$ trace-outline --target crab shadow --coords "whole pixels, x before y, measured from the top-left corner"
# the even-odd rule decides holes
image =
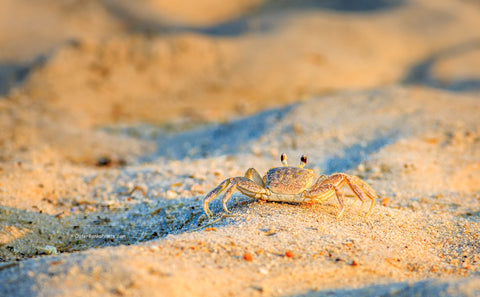
[[[208,225],[222,226],[231,224],[234,220],[229,219],[225,217],[223,207],[218,199],[210,204],[210,208],[215,214],[214,218],[208,219],[204,213],[202,206],[203,195],[194,197],[186,197],[174,199],[158,199],[155,205],[150,204],[140,204],[124,214],[122,220],[127,220],[136,228],[132,229],[122,229],[120,233],[133,239],[130,243],[137,243],[165,237],[171,235],[194,232],[202,229]],[[238,195],[234,195],[229,204],[230,210],[234,210],[241,205],[243,207],[254,201],[246,196]]]
[[[0,226],[9,230],[19,230],[16,234],[5,238],[0,244],[0,262],[18,261],[36,257],[45,254],[41,247],[50,246],[55,246],[58,253],[67,253],[103,247],[135,244],[165,237],[171,234],[178,234],[200,230],[207,224],[218,226],[230,224],[234,221],[230,219],[224,219],[222,206],[217,200],[209,207],[217,214],[216,221],[206,219],[201,206],[201,197],[184,197],[186,198],[169,199],[139,200],[132,203],[121,203],[115,208],[96,205],[97,210],[89,212],[77,211],[71,213],[63,212],[56,215],[1,206],[0,211],[1,216]],[[240,203],[243,206],[253,201],[245,196],[233,197],[229,207],[234,211]]]

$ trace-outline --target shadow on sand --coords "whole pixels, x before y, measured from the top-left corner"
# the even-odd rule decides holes
[[[473,50],[480,51],[480,40],[476,39],[441,50],[423,60],[418,62],[410,68],[405,77],[401,82],[408,85],[424,85],[429,87],[457,92],[480,91],[480,78],[465,78],[442,82],[435,78],[432,72],[433,67],[438,63],[445,59],[453,58],[457,56],[461,56]]]
[[[191,32],[213,36],[239,36],[251,32],[266,32],[274,29],[277,17],[271,17],[273,13],[281,13],[282,15],[294,12],[317,10],[322,10],[333,11],[343,13],[357,13],[362,14],[398,8],[406,2],[405,0],[297,0],[293,1],[289,0],[270,0],[257,7],[251,9],[246,13],[235,18],[215,24],[206,26],[195,26],[176,23],[172,23],[158,15],[150,15],[150,12],[138,13],[120,5],[114,1],[104,1],[103,3],[110,14],[127,23],[131,31],[141,31],[153,33],[168,34],[172,34],[186,32]]]

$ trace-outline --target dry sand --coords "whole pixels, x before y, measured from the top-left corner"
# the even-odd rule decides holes
[[[480,296],[480,31],[480,5],[474,1],[366,1],[359,5],[344,1],[207,1],[197,5],[187,0],[182,7],[171,1],[102,1],[0,0],[0,241],[0,295],[10,296],[360,296]],[[232,214],[226,215],[217,199],[210,204],[216,216],[207,220],[200,205],[205,194],[227,177],[242,175],[250,166],[262,173],[278,165],[280,153],[287,152],[293,165],[303,153],[309,157],[307,166],[319,174],[344,172],[362,177],[379,194],[372,212],[368,216],[346,188],[348,206],[342,219],[335,219],[339,209],[335,199],[312,205],[255,201],[237,193],[228,204]]]

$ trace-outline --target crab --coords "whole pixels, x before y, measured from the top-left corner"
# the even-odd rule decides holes
[[[236,190],[247,196],[253,198],[268,201],[304,203],[313,203],[327,200],[336,196],[340,209],[337,218],[342,216],[345,208],[344,197],[341,188],[346,185],[350,188],[355,196],[363,203],[370,199],[370,206],[367,215],[372,211],[376,196],[375,192],[366,182],[355,176],[342,173],[335,173],[331,175],[322,175],[317,178],[313,169],[304,168],[307,162],[307,157],[303,154],[300,159],[300,164],[298,167],[288,166],[287,161],[287,156],[283,153],[280,158],[283,166],[270,169],[263,178],[261,176],[255,168],[249,168],[244,176],[227,178],[204,197],[203,204],[204,211],[209,218],[213,216],[213,212],[209,208],[209,203],[220,194],[225,191],[222,201],[223,208],[225,212],[230,213],[227,207],[227,202]]]

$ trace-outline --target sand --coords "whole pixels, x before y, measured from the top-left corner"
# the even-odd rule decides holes
[[[6,296],[326,296],[480,296],[480,32],[480,6],[474,1],[368,1],[359,6],[345,2],[311,1],[210,1],[200,4],[145,0],[134,5],[127,1],[4,1],[0,3],[0,289]],[[339,209],[335,198],[314,205],[258,201],[236,193],[228,204],[231,214],[225,213],[218,198],[210,204],[215,217],[207,219],[201,205],[205,195],[227,177],[240,176],[252,166],[262,174],[279,165],[281,152],[289,156],[289,164],[296,167],[302,154],[309,156],[307,166],[319,175],[343,172],[363,178],[378,194],[370,215],[345,186],[347,206],[343,217],[336,219]]]

